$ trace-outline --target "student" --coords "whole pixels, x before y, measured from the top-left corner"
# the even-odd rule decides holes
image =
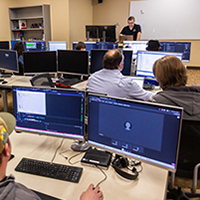
[[[127,21],[128,21],[128,26],[125,26],[120,33],[120,35],[133,35],[133,40],[137,40],[136,41],[140,40],[141,34],[141,29],[140,25],[136,24],[135,23],[135,18],[132,16],[130,16]]]
[[[146,48],[147,51],[160,51],[161,50],[161,46],[158,40],[149,40],[147,44],[148,46]]]
[[[90,76],[86,86],[87,91],[105,94],[117,97],[134,99],[143,100],[147,101],[153,94],[153,93],[144,90],[134,81],[132,77],[128,76],[124,76],[120,71],[122,71],[123,67],[123,57],[121,51],[117,49],[112,49],[107,52],[104,56],[103,63],[103,69],[96,72]]]
[[[184,108],[184,113],[183,118],[185,119],[196,120],[200,120],[200,87],[198,86],[186,86],[187,80],[187,72],[185,67],[181,61],[176,57],[172,56],[166,56],[154,62],[153,71],[154,75],[156,79],[163,91],[159,92],[154,96],[150,99],[150,101],[160,103],[172,105],[179,106]]]
[[[86,50],[86,44],[85,43],[80,41],[80,42],[77,43],[75,47],[76,50],[82,50],[82,51]]]
[[[4,112],[0,112],[0,135],[1,133],[0,142],[0,199],[9,200],[13,199],[24,200],[41,200],[39,196],[29,189],[23,185],[19,183],[15,182],[15,179],[13,175],[7,176],[6,175],[6,170],[9,159],[11,155],[11,145],[10,141],[9,136],[12,132],[16,124],[16,122],[14,116],[8,113]],[[103,199],[103,195],[98,185],[94,190],[94,186],[95,185],[91,184],[86,191],[81,194],[80,200],[101,200]]]
[[[23,75],[24,73],[24,66],[23,57],[23,53],[25,50],[24,43],[23,43],[19,41],[15,43],[13,50],[17,51],[18,57],[19,71],[19,73],[14,73],[17,75]]]

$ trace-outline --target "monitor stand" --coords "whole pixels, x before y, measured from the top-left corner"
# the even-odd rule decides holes
[[[84,141],[76,141],[72,143],[71,148],[72,150],[82,152],[86,151],[91,147]]]

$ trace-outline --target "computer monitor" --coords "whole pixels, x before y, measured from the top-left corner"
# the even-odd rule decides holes
[[[15,129],[18,131],[29,132],[37,134],[42,134],[51,136],[71,138],[72,139],[84,140],[84,114],[85,110],[84,106],[85,100],[85,92],[83,91],[62,89],[48,88],[29,87],[25,87],[13,86],[13,95],[14,115],[16,119],[16,125]]]
[[[182,53],[173,53],[169,52],[149,51],[137,51],[137,58],[136,75],[139,76],[140,76],[152,78],[156,79],[155,78],[153,74],[153,66],[156,60],[157,60],[163,57],[168,55],[175,56],[181,60],[182,60]]]
[[[56,51],[42,51],[40,52],[25,52],[23,53],[24,63],[24,73],[27,74],[32,74],[49,73],[57,73],[56,56]]]
[[[46,42],[44,41],[26,41],[25,44],[25,51],[28,51],[26,52],[31,51],[46,51]]]
[[[16,51],[8,50],[1,50],[0,48],[0,69],[5,70],[7,70],[13,72],[19,72],[18,60],[17,53]]]
[[[10,49],[9,46],[9,41],[0,41],[0,49],[10,50],[8,49]]]
[[[91,50],[93,49],[97,49],[96,42],[92,42],[84,41],[84,42],[86,45],[86,51],[89,51],[89,56],[91,56]],[[77,43],[79,42],[76,41],[72,43],[73,47],[73,50],[76,50],[76,48],[75,48]]]
[[[91,74],[102,69],[103,65],[103,58],[105,54],[108,50],[103,49],[99,50],[100,49],[94,49],[96,50],[91,50],[91,59],[90,72]]]
[[[48,44],[49,51],[66,50],[67,50],[67,42],[65,41],[49,41]]]
[[[137,51],[140,50],[146,50],[147,45],[148,41],[124,41],[123,44],[123,51],[128,51],[132,50],[133,54],[133,58],[134,60],[137,56]]]
[[[108,49],[106,50],[110,49],[114,49],[118,48],[118,43],[106,42],[97,42],[96,45],[96,49]]]
[[[100,39],[100,41],[107,42],[115,42],[116,40],[116,26],[114,25],[101,25],[103,26],[95,25],[86,25],[86,38]]]
[[[105,54],[108,50],[104,49],[97,49],[95,50],[91,50],[91,59],[90,72],[91,74],[102,69],[103,67],[103,58]],[[123,59],[123,67],[122,74],[125,75],[131,75],[131,71],[132,55],[132,51],[123,51],[124,58]]]
[[[155,165],[173,172],[176,171],[179,146],[183,109],[180,107],[168,106],[166,105],[133,100],[122,99],[100,95],[89,94],[88,97],[88,142],[89,144],[106,150],[112,152],[146,162],[147,163]]]
[[[88,69],[89,62],[88,61],[89,58],[88,51],[70,50],[58,50],[58,72],[60,73],[76,75],[88,75],[89,72]]]
[[[176,52],[181,53],[183,54],[182,59],[183,62],[189,62],[190,60],[190,56],[191,42],[160,42],[161,46],[161,51],[168,52]]]
[[[106,42],[115,42],[116,40],[116,26],[114,25],[102,25],[104,26],[99,26],[99,30],[100,40]]]

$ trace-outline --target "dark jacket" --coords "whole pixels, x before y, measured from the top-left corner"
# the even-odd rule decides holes
[[[0,182],[0,200],[41,200],[35,193],[21,184],[20,183],[16,183],[15,180],[14,176],[10,175]]]
[[[149,101],[159,103],[170,105],[172,105],[182,107],[184,108],[184,112],[183,119],[198,120],[200,120],[200,87],[198,86],[194,86],[186,87],[188,86],[185,86],[181,87],[175,87],[167,88],[164,90],[151,97]]]

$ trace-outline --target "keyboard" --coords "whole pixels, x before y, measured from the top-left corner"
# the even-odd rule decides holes
[[[31,174],[36,175],[52,178],[62,180],[71,182],[78,183],[80,178],[82,174],[83,168],[70,166],[66,165],[59,164],[42,161],[26,158],[22,158],[22,159],[15,169],[17,171]]]

